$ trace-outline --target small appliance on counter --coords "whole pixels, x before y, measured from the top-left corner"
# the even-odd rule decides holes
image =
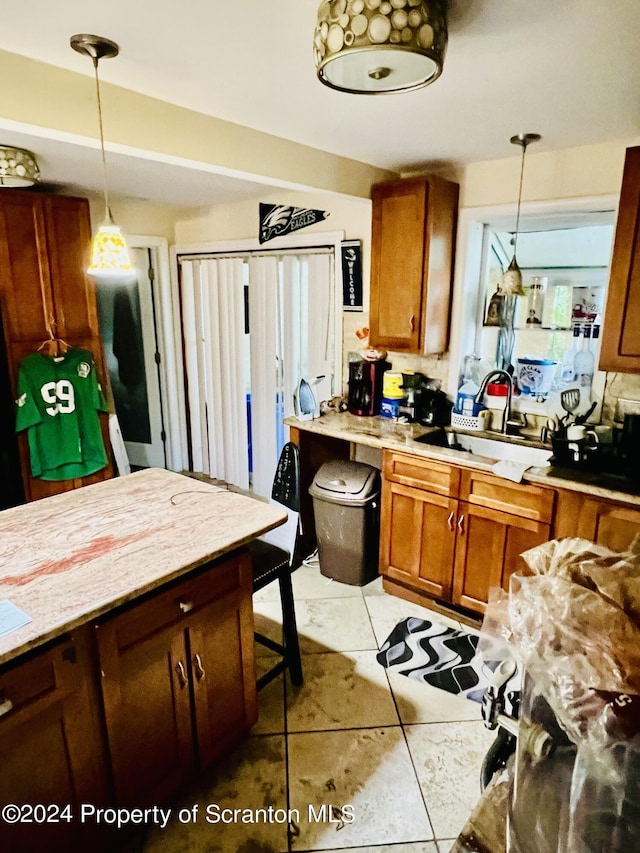
[[[618,455],[627,476],[634,482],[640,482],[640,414],[632,414],[628,413],[624,415],[624,420],[617,447]]]
[[[453,404],[442,390],[430,387],[425,383],[419,393],[416,404],[416,420],[423,425],[443,427],[451,424],[451,416]]]
[[[353,361],[349,363],[348,398],[347,405],[348,411],[356,415],[365,416],[372,416],[380,414],[380,408],[383,395],[383,377],[391,366],[386,360],[370,360],[364,359],[360,361]]]
[[[317,386],[325,377],[323,375],[315,377],[311,382],[301,378],[294,393],[294,413],[296,418],[301,421],[305,421],[320,417],[320,405],[317,392]]]

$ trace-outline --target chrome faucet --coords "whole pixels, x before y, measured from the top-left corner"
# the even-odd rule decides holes
[[[513,378],[508,372],[502,369],[494,369],[487,374],[482,381],[481,386],[475,398],[476,403],[482,403],[484,394],[489,381],[493,378],[499,376],[507,380],[508,391],[507,396],[507,403],[503,413],[501,433],[506,434],[507,430],[507,424],[511,418],[511,405],[513,386]]]

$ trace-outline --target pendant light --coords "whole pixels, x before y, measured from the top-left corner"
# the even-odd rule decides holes
[[[103,177],[103,189],[105,208],[105,218],[93,240],[91,265],[86,272],[99,283],[124,283],[135,278],[135,272],[130,261],[127,244],[118,226],[114,223],[109,204],[108,186],[98,65],[100,59],[116,57],[119,53],[119,46],[109,39],[89,34],[76,34],[70,38],[70,46],[78,52],[92,59],[95,75]]]
[[[513,238],[513,256],[509,265],[503,274],[499,290],[501,294],[520,296],[524,295],[524,290],[522,284],[522,274],[516,259],[516,254],[520,215],[524,168],[526,150],[529,144],[539,141],[542,137],[534,132],[514,135],[510,140],[512,144],[521,146],[522,152],[520,178],[515,232]]]
[[[28,150],[0,144],[0,188],[23,188],[31,186],[39,182],[40,178],[40,172],[35,155]]]
[[[441,75],[447,44],[447,0],[329,0],[321,0],[314,37],[314,56],[320,81],[331,88],[355,94],[376,94],[408,91],[425,86],[435,81]]]

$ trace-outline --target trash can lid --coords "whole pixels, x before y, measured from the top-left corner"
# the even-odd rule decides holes
[[[379,471],[368,464],[342,460],[333,460],[323,464],[316,474],[309,490],[311,495],[341,502],[360,502],[377,492]]]

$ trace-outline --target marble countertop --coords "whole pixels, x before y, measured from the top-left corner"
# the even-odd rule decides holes
[[[287,514],[270,504],[161,469],[148,469],[0,512],[0,601],[7,599],[31,617],[31,623],[0,637],[0,663],[4,663],[190,571],[241,546],[285,521]]]
[[[341,439],[354,443],[376,448],[400,451],[465,467],[491,472],[497,460],[446,447],[439,447],[417,442],[416,437],[435,430],[415,423],[399,423],[388,418],[356,416],[348,412],[329,412],[319,418],[307,421],[300,421],[292,416],[284,421],[289,426],[307,432]],[[562,469],[551,466],[529,468],[524,473],[523,482],[576,491],[636,506],[640,503],[640,489],[623,478],[574,469]]]

